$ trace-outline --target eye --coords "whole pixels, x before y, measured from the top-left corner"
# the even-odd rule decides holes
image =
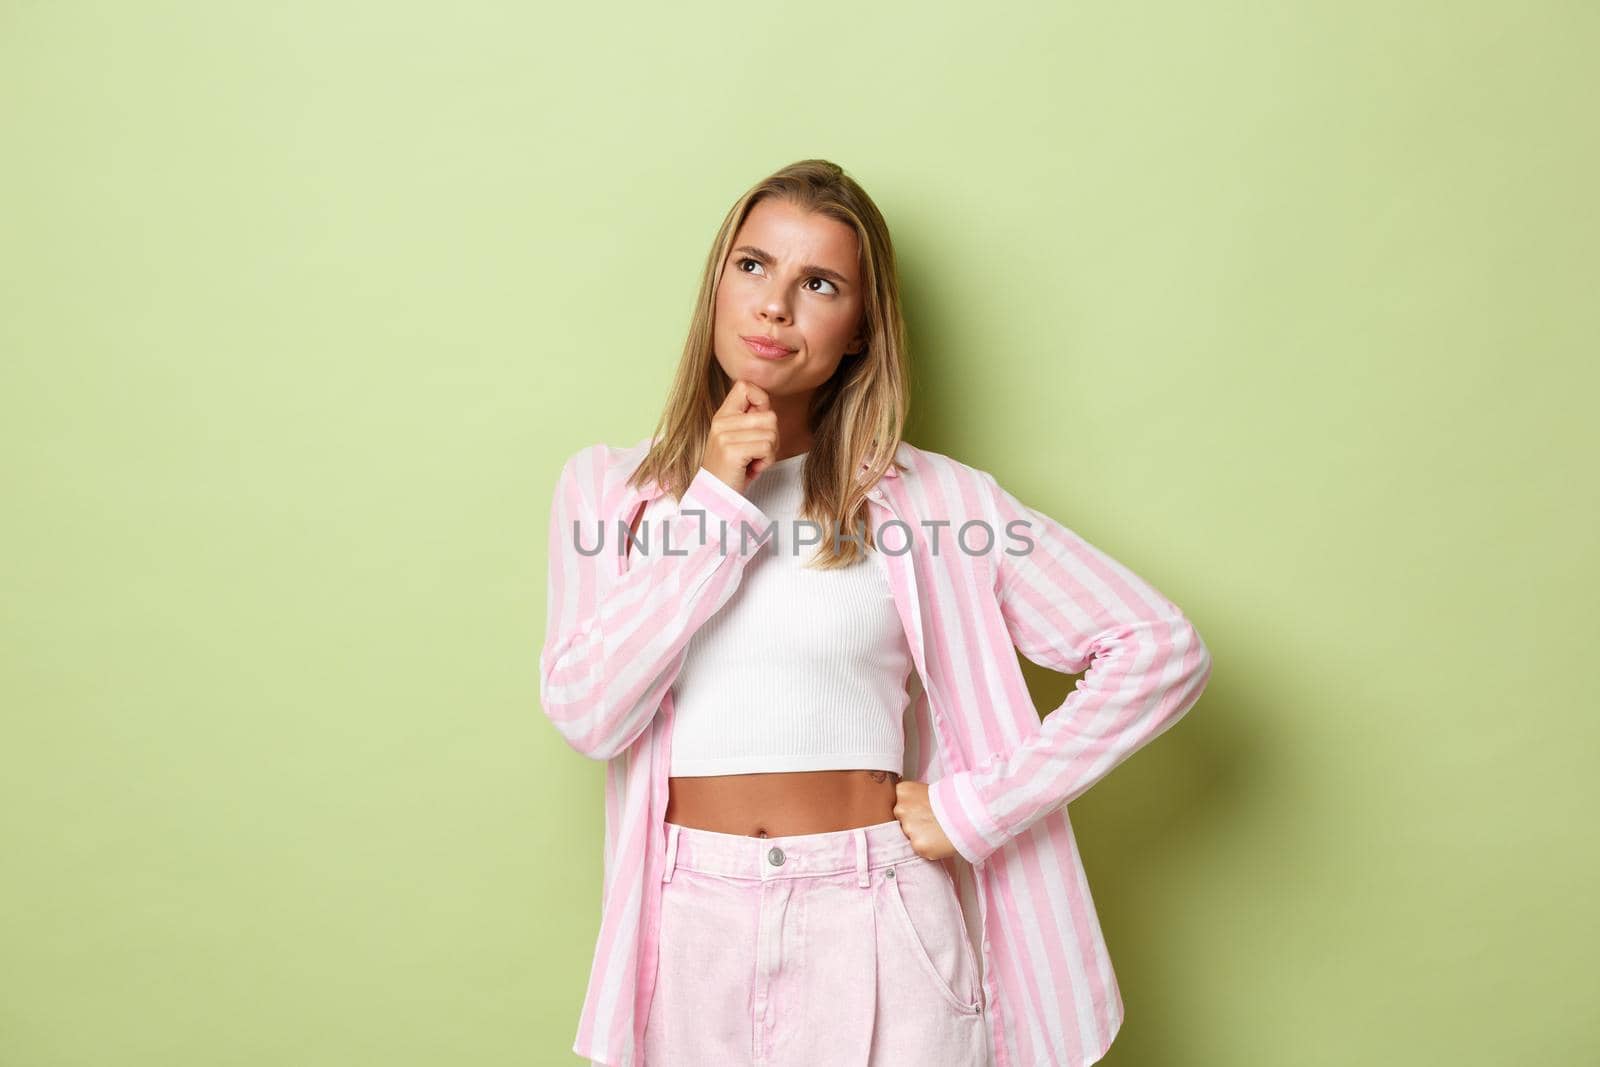
[[[763,266],[759,261],[747,256],[739,256],[734,261],[736,270],[742,273],[750,274],[754,273],[745,269],[745,264],[750,264],[759,268]],[[838,295],[837,286],[827,279],[814,275],[808,282],[815,281],[829,288],[822,290],[811,290],[826,295]]]

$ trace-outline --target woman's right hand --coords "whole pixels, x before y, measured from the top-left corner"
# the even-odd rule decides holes
[[[750,482],[776,460],[779,442],[777,415],[771,408],[768,395],[763,389],[741,378],[735,381],[726,399],[713,417],[700,465],[731,487],[742,493]]]

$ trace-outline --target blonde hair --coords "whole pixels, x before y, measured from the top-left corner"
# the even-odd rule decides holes
[[[711,245],[683,352],[649,451],[627,482],[638,488],[652,478],[680,497],[700,467],[712,419],[733,386],[714,354],[714,302],[732,243],[749,210],[765,197],[781,197],[801,209],[843,222],[855,231],[859,241],[867,341],[863,352],[845,355],[831,378],[816,389],[807,418],[814,441],[804,461],[802,516],[820,524],[824,533],[811,562],[821,570],[847,566],[861,557],[861,545],[846,536],[853,529],[866,545],[874,547],[865,493],[892,464],[905,427],[909,404],[907,345],[894,250],[885,219],[866,192],[834,162],[810,159],[789,164],[753,185],[729,210]]]

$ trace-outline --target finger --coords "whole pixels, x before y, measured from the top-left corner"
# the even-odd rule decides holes
[[[776,451],[776,441],[770,433],[758,431],[754,432],[736,432],[724,434],[721,439],[724,448],[728,453],[740,455],[748,463],[760,459],[771,460]]]
[[[759,386],[747,381],[741,380],[740,384],[744,385],[747,409],[763,411],[770,410],[770,398],[767,392]]]
[[[776,412],[766,411],[762,412],[728,413],[716,416],[713,420],[713,427],[720,432],[751,430],[766,430],[771,431],[776,429]]]
[[[758,385],[743,379],[738,379],[734,383],[717,413],[739,413],[751,410],[770,410],[770,398],[767,392]]]
[[[716,416],[740,413],[744,412],[748,407],[747,394],[747,383],[741,380],[736,380],[716,412]]]

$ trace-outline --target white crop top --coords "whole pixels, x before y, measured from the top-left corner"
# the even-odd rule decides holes
[[[744,495],[774,523],[773,537],[750,557],[733,595],[691,637],[672,690],[675,713],[669,775],[688,776],[830,769],[879,769],[902,773],[904,753],[904,715],[913,663],[879,552],[870,551],[853,565],[836,571],[802,566],[818,548],[819,525],[797,522],[803,500],[802,453],[774,463],[748,485]],[[660,523],[649,530],[651,546],[657,544],[665,521],[677,513],[678,501],[669,491],[650,503],[642,521]],[[832,535],[822,523],[820,537]]]

